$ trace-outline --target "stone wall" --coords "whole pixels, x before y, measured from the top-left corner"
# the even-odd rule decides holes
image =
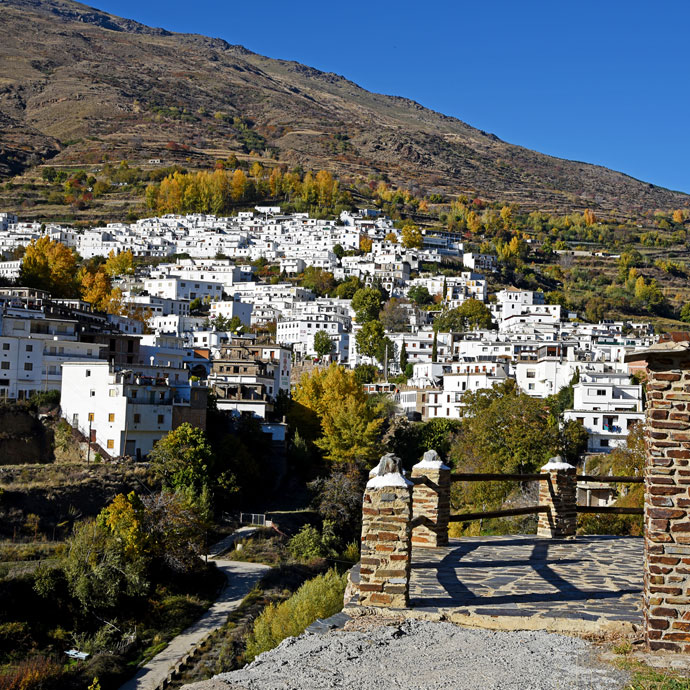
[[[416,483],[413,489],[413,516],[415,520],[422,519],[423,523],[413,528],[412,545],[423,547],[433,547],[444,546],[448,544],[448,529],[450,513],[450,468],[443,463],[436,451],[430,450],[425,453],[421,461],[413,466],[411,475],[413,479],[425,479],[424,483]]]
[[[364,606],[378,606],[404,609],[409,604],[409,591],[411,554],[412,484],[401,475],[399,459],[390,455],[384,457],[367,485],[363,500],[362,519],[361,558],[359,593],[359,603]]]
[[[662,649],[690,653],[690,354],[690,343],[663,343],[645,352],[648,364],[646,445],[647,453],[645,472],[645,558],[643,608],[646,640],[651,650]]]
[[[539,494],[539,505],[548,507],[548,511],[539,513],[537,535],[545,537],[555,538],[575,536],[577,524],[576,499],[577,484],[576,473],[576,468],[569,464],[562,462],[560,456],[549,459],[549,463],[541,468],[541,472],[549,475],[548,480],[540,481]]]

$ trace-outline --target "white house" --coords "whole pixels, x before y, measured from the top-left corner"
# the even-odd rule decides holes
[[[644,422],[644,415],[642,401],[642,385],[631,384],[626,374],[605,373],[607,374],[590,374],[583,376],[584,380],[574,386],[574,408],[564,412],[564,419],[580,422],[587,430],[589,436],[588,447],[589,452],[605,453],[616,447],[624,445],[629,430],[635,424]]]

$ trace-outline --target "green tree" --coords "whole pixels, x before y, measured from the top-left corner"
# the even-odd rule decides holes
[[[352,308],[355,312],[357,322],[362,323],[377,320],[383,300],[381,292],[374,288],[362,288],[356,291],[352,298]]]
[[[325,330],[319,330],[315,333],[314,340],[314,349],[317,355],[322,358],[328,355],[332,354],[334,344]]]
[[[459,308],[459,313],[469,328],[474,329],[491,329],[493,325],[490,309],[482,302],[474,298],[464,301]]]
[[[345,281],[339,284],[335,289],[332,296],[342,299],[352,299],[355,293],[363,287],[361,282],[358,277],[352,276]]]
[[[435,330],[433,335],[432,350],[431,358],[433,363],[436,363],[438,360],[438,352],[437,331]]]
[[[690,323],[690,302],[683,305],[680,311],[679,317],[682,321]]]
[[[408,297],[416,304],[420,306],[431,304],[433,303],[433,299],[426,287],[422,286],[414,286],[408,290]]]
[[[399,360],[399,365],[402,372],[405,372],[408,362],[408,356],[405,341],[403,340],[400,351]]]
[[[385,337],[384,329],[380,321],[366,321],[357,332],[355,337],[358,349],[361,354],[368,357],[375,358],[380,351],[381,346]]]
[[[148,590],[149,582],[146,576],[146,559],[142,557],[128,557],[116,538],[103,526],[94,521],[86,521],[75,527],[74,533],[67,543],[61,563],[70,592],[83,608],[87,610],[114,609],[126,596],[143,596]]]
[[[210,486],[215,457],[211,446],[202,430],[185,422],[169,433],[155,444],[149,456],[153,472],[162,481],[163,486],[172,490],[192,490],[196,496],[200,496],[205,488]]]

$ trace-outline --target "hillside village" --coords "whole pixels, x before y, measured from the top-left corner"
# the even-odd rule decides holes
[[[204,427],[207,392],[213,392],[221,409],[259,418],[276,441],[286,438],[274,411],[279,396],[290,394],[292,367],[301,372],[306,362],[336,362],[367,373],[364,382],[371,393],[387,392],[401,414],[412,420],[462,417],[463,395],[511,379],[529,396],[545,399],[574,381],[574,406],[564,416],[586,426],[589,452],[604,453],[623,443],[630,428],[643,417],[642,386],[624,361],[626,353],[648,347],[656,339],[651,325],[639,321],[587,323],[557,304],[546,304],[544,293],[509,287],[490,294],[487,279],[498,266],[495,256],[464,252],[463,242],[449,233],[418,231],[418,236],[404,237],[389,219],[375,211],[343,212],[337,221],[317,220],[303,213],[282,215],[279,207],[260,207],[228,218],[199,215],[158,217],[81,231],[69,227],[22,222],[11,214],[0,214],[0,248],[7,253],[45,236],[70,248],[86,260],[130,251],[135,259],[135,273],[117,278],[123,302],[138,310],[139,319],[97,312],[89,302],[58,298],[20,284],[22,258],[0,262],[0,275],[8,286],[2,289],[0,398],[27,401],[35,392],[62,391],[62,416],[77,430],[92,440],[104,457],[145,457],[157,439],[187,420]],[[380,306],[391,305],[383,330],[367,333],[372,320],[357,302],[356,291],[365,297],[380,293]],[[290,280],[308,269],[332,281],[324,288],[313,290]],[[468,305],[481,306],[478,319],[446,319]],[[456,262],[455,275],[443,275],[436,269],[447,259]],[[278,267],[268,278],[258,275],[257,262]],[[363,237],[371,249],[361,252]],[[337,282],[351,289],[336,290]]]

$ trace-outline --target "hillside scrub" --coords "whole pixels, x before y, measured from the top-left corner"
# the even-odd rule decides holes
[[[287,637],[300,635],[306,628],[318,618],[326,618],[342,610],[346,579],[346,575],[340,575],[334,568],[326,573],[306,582],[298,591],[287,600],[279,604],[269,604],[255,622],[251,633],[247,638],[245,658],[248,662],[254,659],[258,654],[272,649]]]

